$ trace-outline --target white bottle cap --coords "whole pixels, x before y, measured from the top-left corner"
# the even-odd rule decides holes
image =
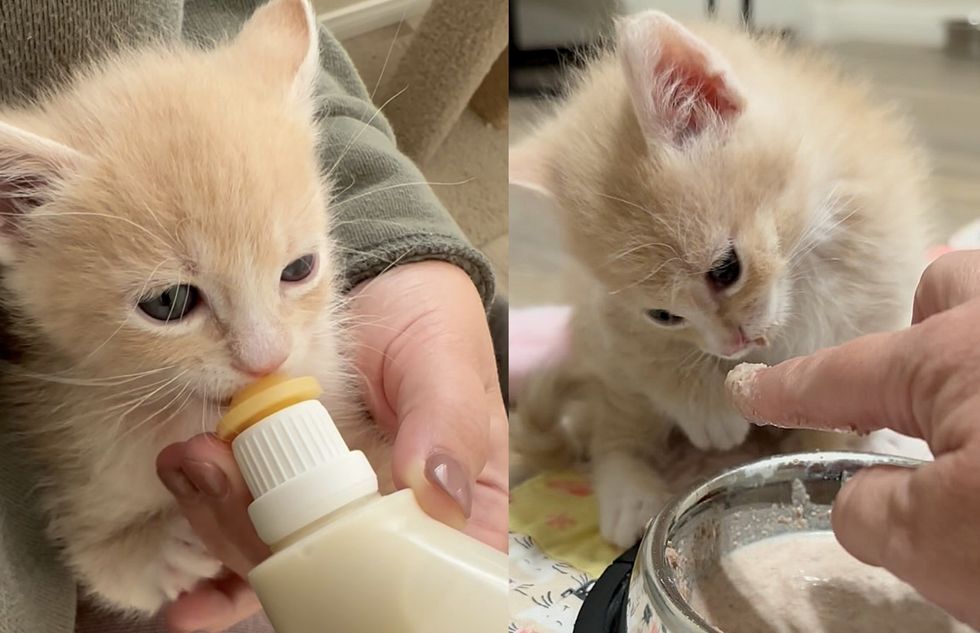
[[[348,448],[324,406],[318,400],[304,400],[272,413],[249,426],[233,439],[232,448],[237,463],[254,500],[249,507],[249,514],[260,538],[269,545],[275,544],[296,531],[360,498],[378,491],[377,477],[363,453]]]

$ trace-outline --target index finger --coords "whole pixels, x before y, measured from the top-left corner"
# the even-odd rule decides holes
[[[738,365],[727,375],[726,386],[734,405],[749,421],[788,428],[806,428],[826,430],[848,430],[866,433],[887,427],[906,435],[922,437],[908,396],[916,364],[916,338],[914,328],[898,332],[869,335],[839,346],[822,350],[812,355],[789,360],[772,367],[748,364]]]

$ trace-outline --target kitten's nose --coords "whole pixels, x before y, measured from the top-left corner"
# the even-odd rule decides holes
[[[284,364],[288,357],[288,352],[282,351],[262,358],[248,359],[248,361],[241,359],[236,359],[232,364],[233,368],[253,378],[261,378],[273,373],[277,370]]]

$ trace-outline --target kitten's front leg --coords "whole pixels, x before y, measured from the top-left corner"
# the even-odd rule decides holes
[[[696,410],[679,425],[696,448],[703,450],[731,450],[742,444],[748,435],[750,424],[731,407],[726,407],[716,410],[706,407],[696,407]]]
[[[672,373],[662,377],[662,381],[653,396],[653,405],[673,419],[694,446],[701,450],[730,450],[742,444],[748,435],[750,425],[729,402],[724,386],[726,373],[718,368],[713,362],[686,373],[682,376]]]
[[[632,547],[640,538],[649,520],[655,516],[670,496],[663,480],[650,464],[641,457],[624,451],[616,451],[593,456],[593,474],[599,510],[600,532],[606,540],[622,548]]]
[[[127,526],[113,532],[92,535],[100,540],[69,543],[66,548],[70,564],[81,577],[87,590],[112,607],[151,614],[182,593],[191,589],[201,580],[213,577],[221,570],[221,563],[207,551],[183,516],[173,512],[154,517],[144,522]]]
[[[624,548],[634,545],[641,536],[648,521],[658,512],[669,497],[667,486],[654,466],[657,455],[663,449],[670,427],[668,423],[652,412],[642,399],[633,400],[612,391],[604,398],[597,397],[589,402],[586,409],[591,428],[589,449],[599,513],[600,532],[607,541]]]

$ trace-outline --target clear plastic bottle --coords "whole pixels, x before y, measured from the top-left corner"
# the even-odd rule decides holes
[[[258,533],[274,553],[249,574],[249,579],[277,633],[502,633],[508,626],[507,586],[508,572],[506,555],[428,516],[418,505],[410,490],[380,496],[376,476],[362,452],[349,450],[317,396],[321,389],[313,378],[268,377],[237,394],[217,431],[220,437],[231,442],[236,461],[254,498],[248,512]]]

